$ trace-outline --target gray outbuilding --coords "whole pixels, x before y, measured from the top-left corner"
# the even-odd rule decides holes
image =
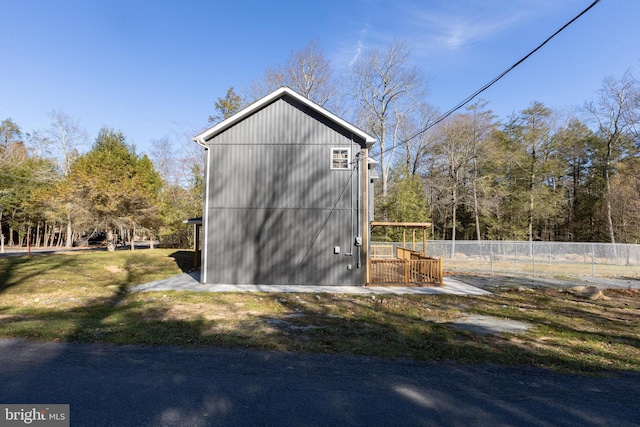
[[[375,138],[289,88],[283,87],[259,100],[227,119],[194,137],[194,141],[205,148],[205,189],[203,213],[203,237],[201,271],[201,283],[212,284],[364,285],[368,283],[368,263],[369,227],[373,204],[372,179],[375,174],[375,163],[367,156]]]

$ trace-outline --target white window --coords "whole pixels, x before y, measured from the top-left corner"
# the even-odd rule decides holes
[[[350,148],[331,148],[331,170],[347,170],[351,168],[350,161]]]

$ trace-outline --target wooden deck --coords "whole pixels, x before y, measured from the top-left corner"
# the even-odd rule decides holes
[[[372,253],[385,254],[381,257],[371,257],[369,261],[371,282],[370,285],[388,285],[417,286],[434,285],[439,286],[443,284],[443,270],[442,259],[430,257],[426,256],[422,253],[399,247],[395,258],[389,257],[387,249],[380,251],[374,250],[372,246]]]

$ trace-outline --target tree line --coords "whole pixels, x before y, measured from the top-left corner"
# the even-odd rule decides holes
[[[179,153],[165,140],[154,142],[153,161],[148,155],[136,153],[135,147],[128,142],[122,131],[107,127],[102,127],[88,151],[80,153],[88,138],[76,121],[61,111],[51,111],[51,127],[25,134],[11,118],[0,122],[0,223],[4,242],[7,246],[68,247],[87,244],[92,239],[114,251],[118,242],[128,242],[133,250],[136,239],[161,240],[164,244],[179,247],[187,247],[192,244],[192,233],[183,221],[187,216],[201,215],[202,169],[199,152],[196,156],[188,149]]]
[[[214,103],[208,125],[216,124],[280,86],[287,86],[373,135],[378,140],[370,155],[377,160],[381,178],[376,184],[376,220],[431,222],[434,239],[589,241],[637,243],[640,236],[640,84],[630,71],[619,77],[605,77],[598,93],[585,95],[585,104],[571,112],[552,110],[536,99],[524,109],[505,118],[495,117],[488,101],[480,99],[440,122],[441,113],[429,103],[428,88],[423,69],[413,65],[407,43],[395,39],[390,45],[363,50],[341,74],[336,73],[315,40],[292,54],[288,60],[257,77],[249,87],[237,91],[232,87]],[[120,131],[103,127],[88,152],[80,153],[87,137],[74,120],[63,113],[53,111],[51,128],[26,134],[9,118],[0,125],[0,224],[9,244],[24,244],[27,238],[39,244],[71,245],[73,241],[100,230],[131,236],[143,231],[166,244],[187,247],[192,235],[182,219],[202,215],[203,155],[189,138],[194,132],[185,132],[154,141],[151,156],[137,154]],[[394,234],[383,234],[377,239],[397,239]]]
[[[445,239],[469,239],[571,241],[587,241],[637,243],[640,236],[640,166],[638,128],[640,113],[640,85],[630,72],[618,79],[606,78],[600,91],[578,111],[571,113],[553,111],[538,101],[532,101],[528,107],[501,121],[493,115],[486,101],[481,100],[402,147],[404,161],[396,160],[390,192],[412,180],[420,181],[411,199],[426,205],[437,237]],[[394,217],[399,205],[408,201],[396,198],[381,200],[381,213]]]
[[[640,141],[638,129],[640,122],[640,84],[630,71],[619,77],[605,77],[597,94],[585,94],[585,104],[572,111],[553,111],[538,100],[532,100],[526,108],[505,118],[495,117],[488,101],[480,99],[442,121],[442,114],[429,103],[428,90],[423,70],[413,64],[406,42],[394,40],[388,46],[371,48],[360,53],[343,75],[336,75],[315,41],[293,54],[284,64],[268,71],[238,95],[232,86],[215,104],[218,114],[208,118],[211,122],[222,120],[246,105],[245,99],[255,99],[283,85],[288,86],[320,105],[350,120],[378,140],[370,155],[378,160],[381,179],[376,188],[376,219],[392,221],[430,221],[435,239],[472,239],[626,242],[637,243],[640,237]],[[379,239],[398,239],[397,234],[373,236]]]

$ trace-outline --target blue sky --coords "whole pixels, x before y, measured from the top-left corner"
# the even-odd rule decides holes
[[[106,0],[102,1],[0,0],[2,15],[0,22],[0,120],[10,117],[26,132],[49,127],[49,111],[59,109],[80,122],[89,134],[89,145],[103,124],[121,130],[140,152],[150,152],[153,141],[177,133],[195,134],[207,126],[207,117],[214,113],[214,102],[232,86],[239,92],[267,70],[284,63],[292,53],[315,39],[337,75],[343,74],[361,49],[387,45],[395,38],[408,41],[412,62],[422,68],[429,83],[429,102],[442,111],[448,110],[522,57],[592,2],[592,0],[326,0],[321,2],[279,1]],[[501,119],[528,106],[535,99],[554,109],[567,109],[578,106],[595,96],[605,76],[619,77],[630,68],[640,78],[640,0],[604,0],[481,96]]]

